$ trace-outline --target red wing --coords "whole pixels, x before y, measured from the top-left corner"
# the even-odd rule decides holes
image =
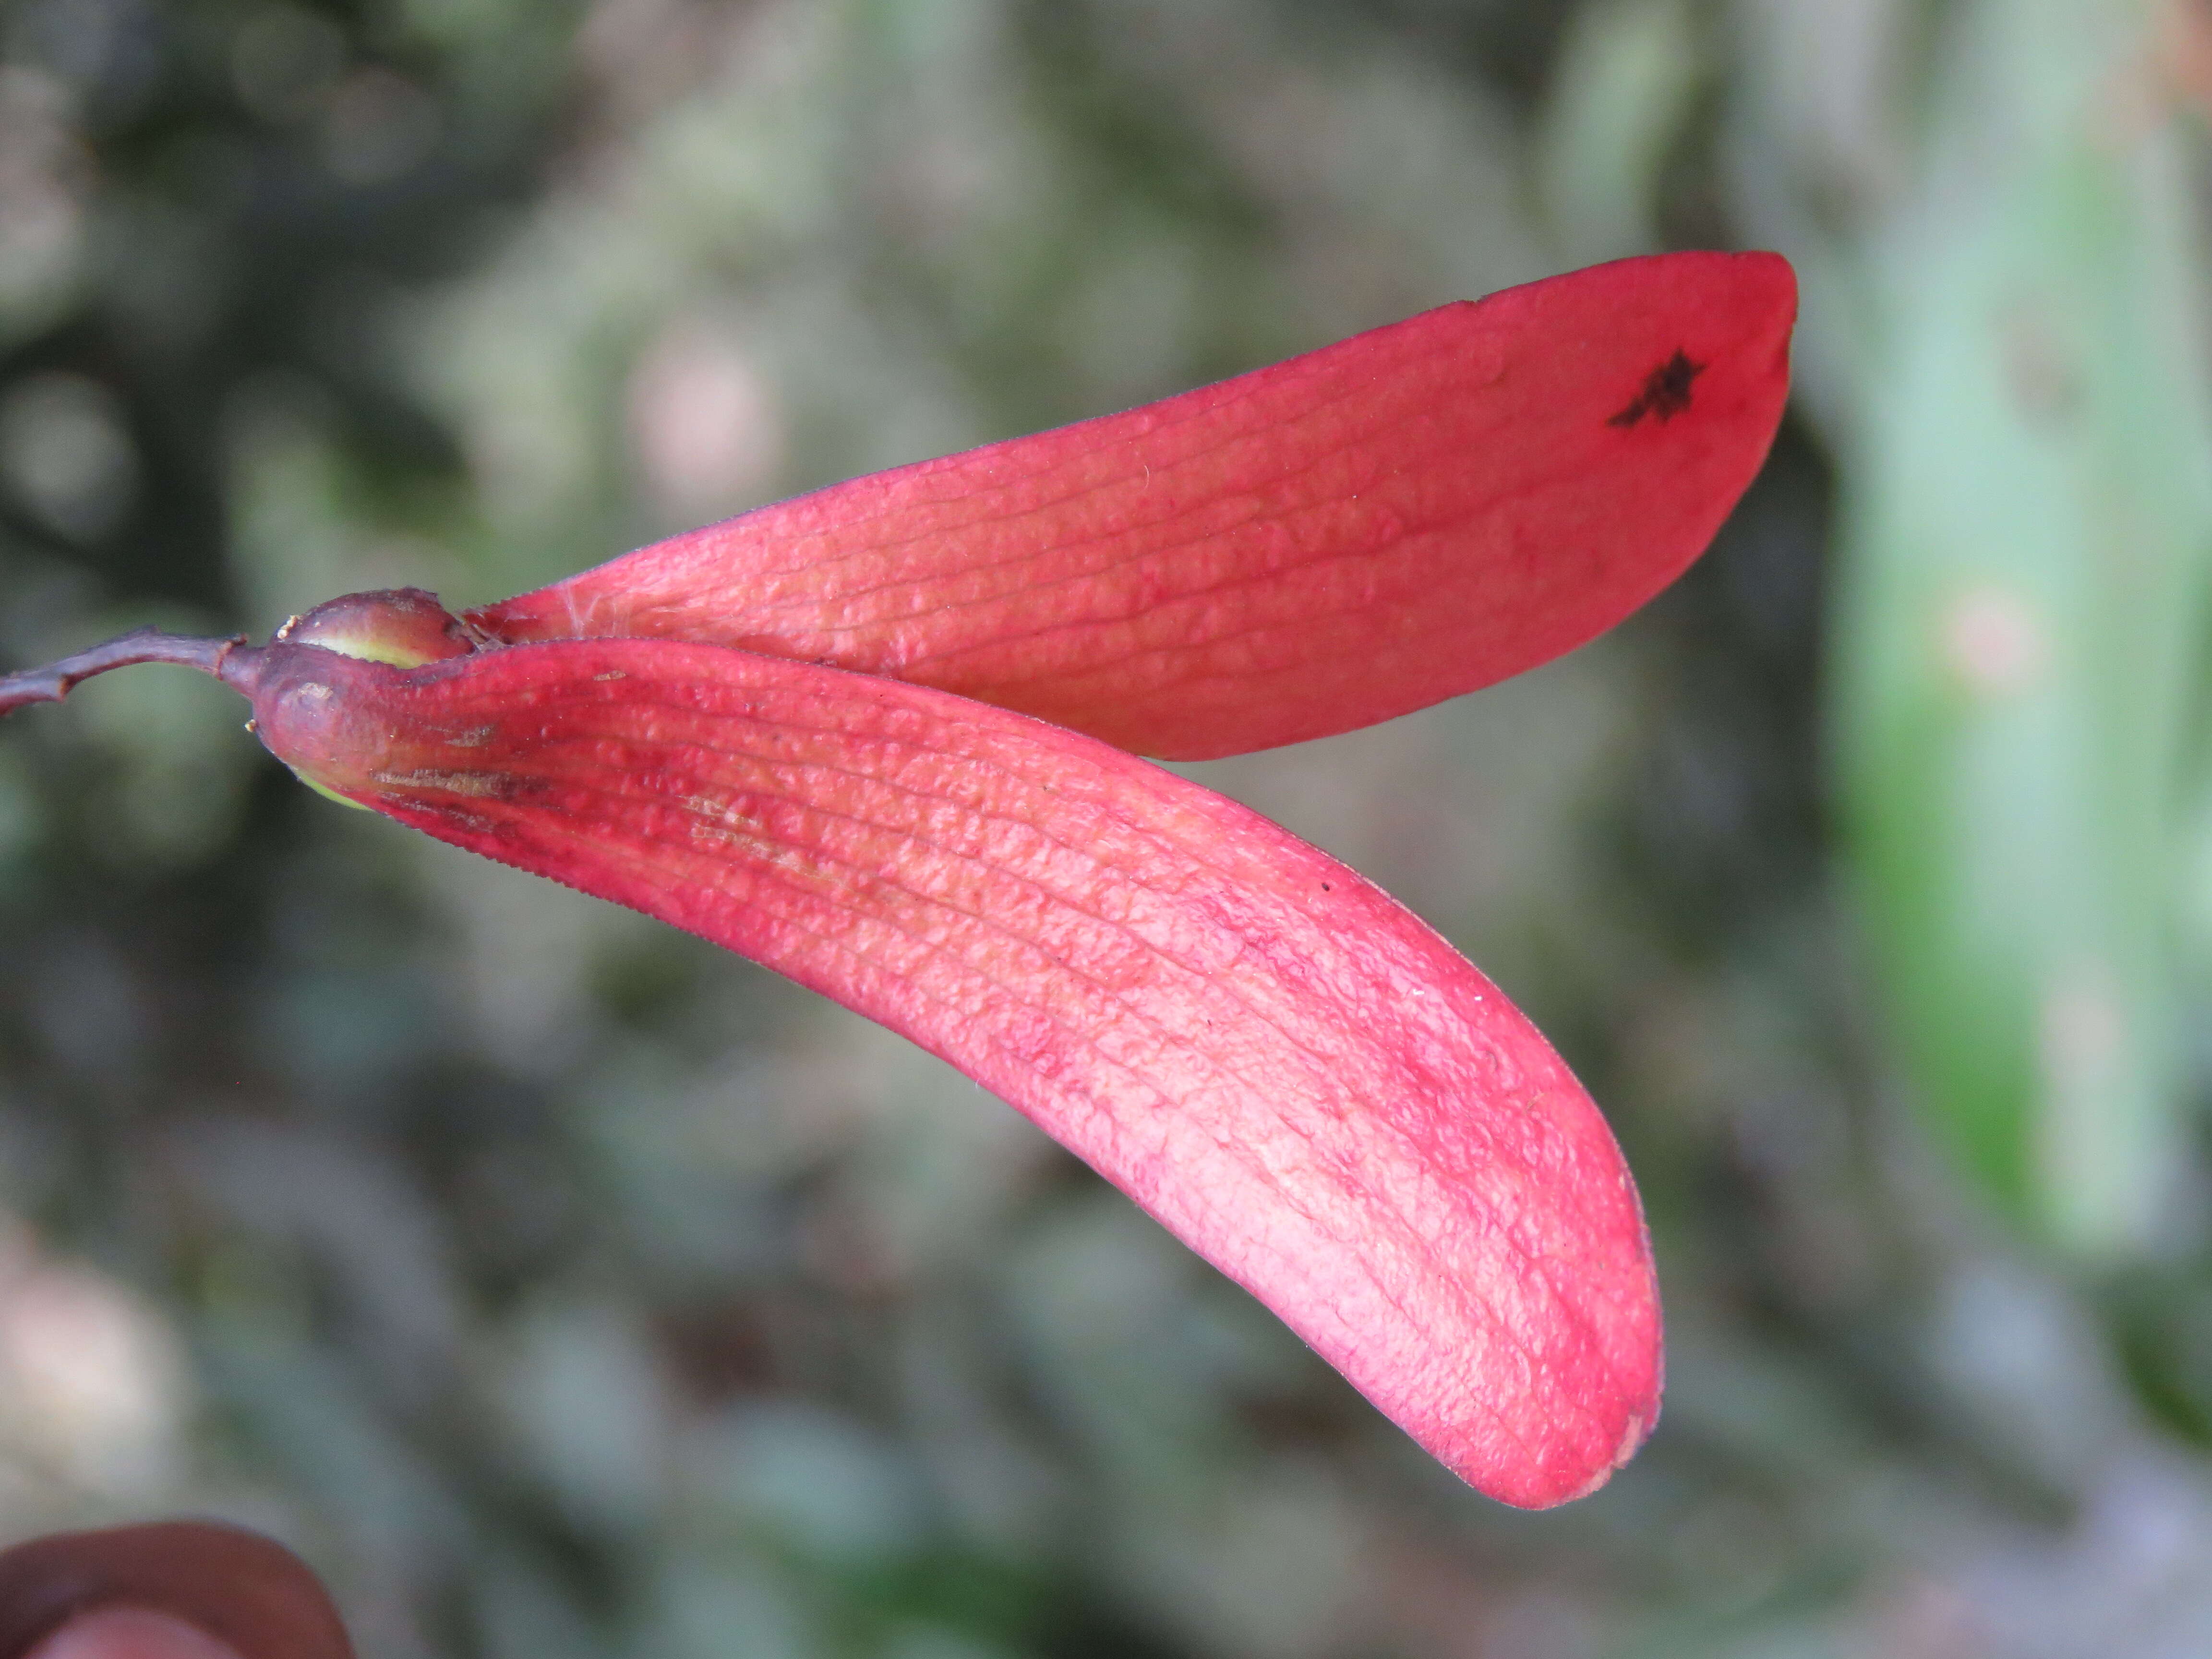
[[[1291,361],[1132,411],[849,482],[646,548],[544,589],[471,613],[471,620],[501,641],[583,636],[653,636],[721,644],[903,678],[1043,717],[1140,753],[1194,759],[1258,749],[1365,726],[1508,677],[1587,641],[1650,599],[1702,551],[1764,460],[1784,408],[1796,289],[1788,263],[1772,254],[1680,253],[1620,261],[1442,308]]]
[[[763,963],[914,1039],[1013,1103],[1264,1302],[1443,1462],[1510,1504],[1548,1505],[1592,1488],[1642,1441],[1658,1410],[1661,1330],[1651,1262],[1632,1181],[1601,1115],[1538,1032],[1489,981],[1419,921],[1352,871],[1248,810],[1164,770],[1075,733],[930,690],[716,647],[607,639],[494,649],[410,672],[298,647],[263,671],[255,718],[269,747],[313,781],[444,840],[656,915]]]

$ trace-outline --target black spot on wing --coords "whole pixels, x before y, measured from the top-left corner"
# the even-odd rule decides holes
[[[1691,359],[1679,348],[1667,362],[1651,369],[1638,392],[1628,404],[1607,420],[1607,425],[1626,428],[1637,425],[1648,413],[1663,423],[1691,405],[1692,384],[1706,366]]]

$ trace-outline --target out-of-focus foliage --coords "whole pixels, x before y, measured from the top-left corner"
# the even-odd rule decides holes
[[[1832,640],[1841,803],[1886,1007],[1911,1084],[1964,1166],[2015,1212],[2065,1245],[2101,1255],[2153,1249],[2185,1228],[2190,1107],[2180,1043],[2181,837],[2186,759],[2205,693],[2206,574],[2212,560],[2212,434],[2202,319],[2201,146],[2171,54],[2183,41],[2148,33],[2148,9],[2110,0],[1965,4],[1923,19],[1905,7],[1866,23],[1862,143],[1854,154],[1803,105],[1770,100],[1749,118],[1802,163],[1771,184],[1775,220],[1836,307],[1808,355],[1842,463],[1845,507]],[[1816,49],[1802,21],[1777,22],[1765,63]],[[1815,193],[1852,161],[1859,189],[1839,202]],[[2168,30],[2212,28],[2195,10],[2171,8]]]
[[[2212,939],[2196,582],[2203,498],[2194,233],[2207,58],[2192,9],[1893,0],[13,0],[0,13],[0,660],[32,662],[139,622],[258,631],[338,591],[414,581],[459,605],[497,597],[668,531],[855,472],[1133,403],[1553,268],[1657,244],[1783,246],[1806,274],[1805,410],[1713,555],[1645,617],[1565,663],[1382,729],[1194,770],[1358,864],[1447,932],[1538,1016],[1613,1114],[1647,1194],[1672,1319],[1668,1415],[1643,1457],[1594,1500],[1528,1518],[1457,1488],[1275,1325],[994,1100],[890,1037],[690,939],[329,806],[264,763],[221,689],[157,669],[109,677],[0,733],[0,1529],[211,1510],[279,1533],[332,1577],[368,1655],[1241,1656],[2164,1654],[2212,1648],[2212,1283],[2197,1127],[2206,980],[2178,947]],[[1992,1174],[2016,1211],[2076,1244],[2163,1243],[2157,1261],[2088,1281],[1991,1212]],[[1841,881],[1821,812],[1827,695],[1852,710],[1837,758],[1853,876]],[[2126,1088],[2076,1070],[2061,1119],[2037,1079],[2090,1044]]]

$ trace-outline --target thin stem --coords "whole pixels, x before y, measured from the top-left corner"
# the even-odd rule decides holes
[[[137,630],[44,666],[0,678],[0,716],[32,703],[59,702],[81,681],[116,668],[143,663],[169,663],[194,668],[230,681],[235,678],[223,673],[226,659],[246,643],[244,636],[220,639],[179,635],[149,628]]]

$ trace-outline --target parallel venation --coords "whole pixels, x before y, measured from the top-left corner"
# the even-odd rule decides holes
[[[624,635],[719,643],[905,678],[1042,716],[1140,753],[1198,759],[1353,729],[1508,677],[1584,642],[1643,605],[1702,551],[1765,459],[1785,401],[1796,283],[1786,262],[1771,254],[1680,253],[1620,261],[1443,308],[1276,366],[1128,412],[850,482],[646,548],[550,586],[471,613],[471,622],[499,641]]]
[[[256,702],[269,746],[315,781],[445,840],[664,918],[787,975],[915,1039],[1018,1106],[1269,1305],[1384,1410],[1473,1484],[1517,1504],[1557,1502],[1594,1486],[1641,1440],[1657,1409],[1659,1319],[1647,1246],[1631,1180],[1601,1115],[1539,1034],[1485,978],[1417,919],[1351,871],[1261,817],[1176,775],[1077,734],[926,689],[719,647],[608,639],[502,648],[409,672],[301,651]]]

